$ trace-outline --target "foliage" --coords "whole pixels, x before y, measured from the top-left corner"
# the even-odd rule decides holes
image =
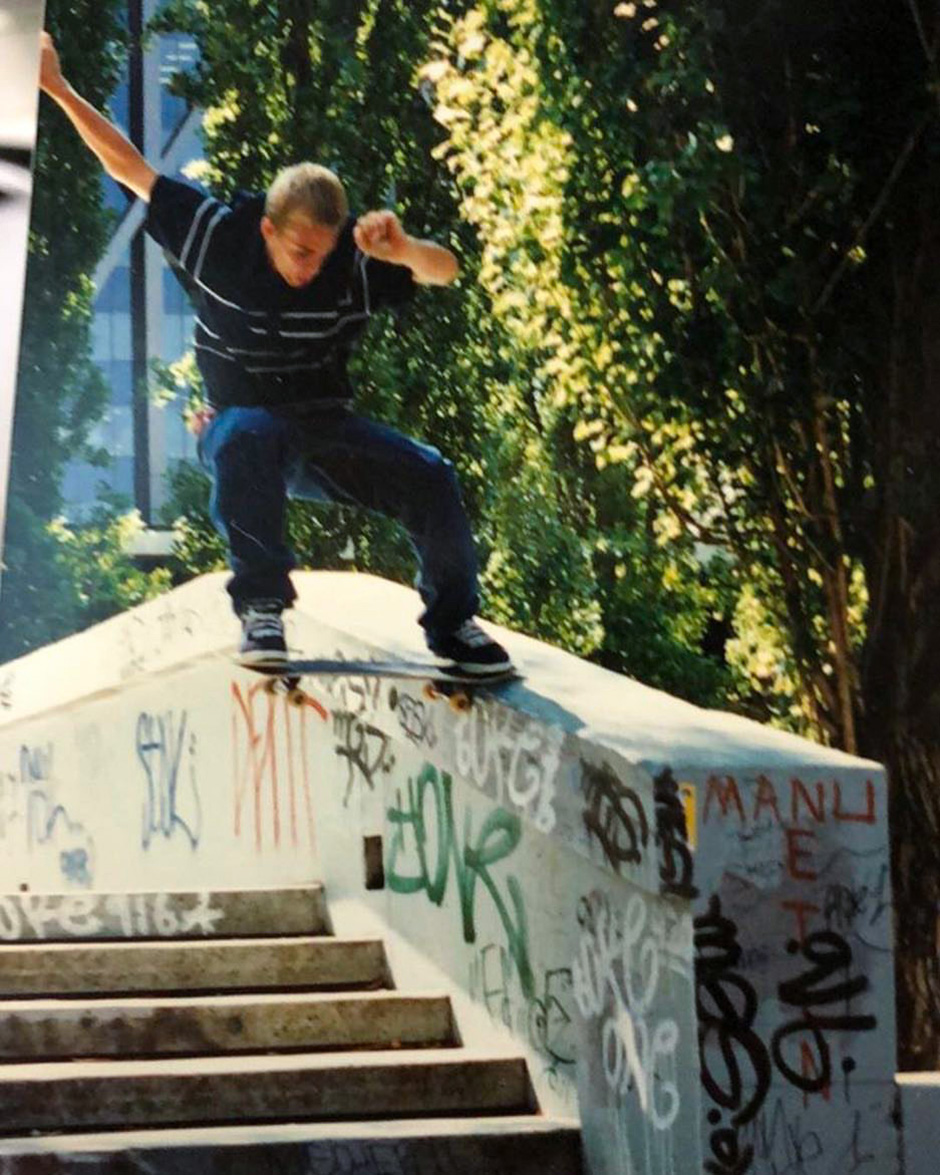
[[[940,638],[933,604],[940,581],[939,467],[940,393],[934,360],[938,310],[931,283],[940,252],[935,226],[940,167],[936,10],[910,0],[871,6],[831,0],[809,7],[783,2],[489,0],[449,14],[421,78],[435,89],[436,116],[447,134],[438,151],[461,191],[461,212],[479,231],[483,261],[480,276],[499,321],[533,366],[540,396],[573,416],[575,435],[602,469],[621,466],[658,542],[671,551],[701,542],[728,554],[721,577],[736,597],[727,656],[740,701],[823,741],[884,760],[890,771],[901,972],[900,1007],[907,1063],[935,1064],[940,1033],[940,981],[933,924],[940,888],[921,889],[924,877],[940,877],[940,747],[935,736],[940,687]]]
[[[61,508],[60,482],[68,458],[89,454],[88,433],[104,406],[108,389],[91,359],[88,332],[93,291],[89,275],[105,245],[112,220],[101,206],[100,167],[50,100],[41,99],[19,372],[14,416],[0,615],[0,660],[72,631],[83,609],[58,557],[58,546],[46,528]],[[47,7],[46,22],[60,45],[64,72],[92,102],[102,106],[118,79],[121,34],[118,0],[102,0],[93,5],[52,2]]]
[[[84,628],[166,591],[171,585],[170,570],[162,568],[147,573],[136,566],[130,553],[134,539],[146,529],[138,510],[117,513],[115,503],[102,502],[91,520],[75,530],[62,519],[54,519],[47,529],[58,546],[56,563],[67,581],[76,588],[78,603],[76,629]]]
[[[431,81],[420,72],[444,19],[437,3],[252,4],[252,21],[243,22],[244,0],[211,5],[170,4],[153,27],[187,29],[200,44],[202,67],[175,83],[180,93],[205,109],[206,161],[189,171],[224,195],[238,187],[263,188],[282,165],[310,156],[337,168],[357,209],[391,202],[412,232],[449,243],[462,258],[463,276],[456,288],[420,295],[404,319],[374,324],[353,365],[361,409],[435,444],[456,462],[478,538],[487,615],[619,668],[644,667],[653,683],[714,704],[728,681],[717,660],[704,662],[697,644],[711,614],[731,605],[676,578],[668,596],[675,617],[651,628],[645,601],[655,598],[675,554],[621,542],[622,557],[612,563],[598,511],[598,496],[605,498],[603,526],[628,534],[635,520],[632,502],[616,502],[570,438],[575,416],[547,396],[532,349],[540,340],[538,322],[523,339],[502,314],[490,242],[457,214],[462,193],[432,153],[445,141],[431,114]],[[303,564],[321,567],[358,566],[410,582],[415,565],[401,533],[376,518],[300,506],[291,508],[290,535]],[[200,523],[198,542],[191,536],[194,499],[174,502],[188,537],[179,557],[190,573],[217,564],[218,550]],[[535,268],[527,272],[526,296],[551,298],[564,274]],[[547,176],[556,168],[553,130],[547,123],[538,150]]]
[[[543,398],[573,410],[576,437],[591,448],[599,468],[620,462],[630,470],[636,499],[653,498],[653,531],[664,546],[690,539],[719,545],[730,553],[743,600],[758,601],[787,670],[776,681],[777,715],[842,746],[855,747],[864,589],[859,507],[876,474],[859,384],[872,378],[864,351],[865,316],[851,274],[866,263],[861,220],[873,193],[859,157],[866,84],[848,66],[849,54],[872,28],[872,17],[832,10],[819,35],[774,3],[747,22],[738,3],[580,5],[546,0],[491,0],[451,20],[421,76],[436,88],[436,117],[449,134],[438,150],[462,191],[462,212],[479,230],[483,259],[480,278],[506,331],[531,355]],[[908,86],[901,101],[914,107],[917,87]],[[760,85],[758,69],[770,71],[771,85]]]
[[[33,515],[21,516],[27,508],[21,499],[15,497],[10,501],[11,526],[20,539],[8,552],[8,570],[3,581],[19,586],[20,592],[16,621],[4,633],[10,657],[83,629],[169,589],[172,577],[168,568],[147,572],[137,567],[130,550],[133,539],[145,528],[138,511],[128,510],[115,501],[101,502],[91,519],[80,528],[72,528],[59,516],[44,524]],[[4,616],[13,616],[9,601],[4,598]],[[36,576],[35,567],[42,567],[44,575]]]

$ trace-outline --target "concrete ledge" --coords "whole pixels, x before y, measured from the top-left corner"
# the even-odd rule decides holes
[[[0,1131],[8,1133],[81,1127],[125,1128],[129,1125],[234,1123],[359,1118],[366,1107],[375,1116],[431,1116],[441,1114],[520,1113],[532,1108],[525,1062],[520,1057],[483,1054],[466,1050],[434,1052],[409,1050],[398,1053],[353,1053],[340,1058],[324,1055],[220,1057],[140,1061],[98,1061],[0,1066]]]
[[[0,995],[32,997],[55,994],[245,991],[259,989],[333,988],[339,990],[387,986],[387,971],[382,941],[298,937],[289,939],[127,943],[112,943],[90,946],[78,944],[9,945],[0,947]]]
[[[62,1136],[40,1139],[0,1140],[0,1175],[74,1175],[76,1169],[96,1175],[208,1175],[258,1175],[276,1171],[280,1175],[337,1175],[354,1172],[358,1175],[514,1175],[580,1175],[582,1168],[578,1124],[533,1116],[507,1115],[499,1118],[390,1120],[385,1121],[227,1127]]]
[[[21,1001],[0,1003],[0,1059],[13,1060],[123,1056],[155,1056],[231,1052],[418,1047],[442,1047],[456,1044],[449,1000],[445,995],[406,996],[387,991],[355,995],[315,994],[228,996],[189,998]]]
[[[749,1161],[779,1174],[801,1163],[835,1175],[857,1160],[869,1175],[898,1175],[890,873],[886,783],[880,767],[737,718],[701,710],[527,638],[498,631],[526,678],[461,714],[428,702],[417,688],[353,676],[311,682],[303,707],[269,695],[259,677],[230,663],[237,629],[219,576],[204,579],[4,668],[0,678],[0,766],[7,781],[2,891],[121,891],[130,877],[141,890],[255,888],[327,883],[333,924],[348,939],[381,938],[392,973],[409,992],[449,990],[464,1041],[524,1053],[540,1106],[565,1118],[581,1113],[585,1151],[593,1175],[685,1175]],[[298,604],[287,617],[289,643],[300,650],[346,659],[422,654],[415,592],[356,573],[298,575]],[[237,956],[186,955],[180,987],[162,984],[152,959],[125,954],[90,991],[260,991],[280,984],[263,966],[247,985]],[[728,1058],[745,1017],[747,1072]],[[131,960],[150,970],[150,977],[127,988]],[[339,915],[367,907],[378,929]],[[319,1169],[355,1171],[359,1161],[343,1156]],[[49,954],[46,971],[64,970],[71,956]],[[29,979],[22,991],[65,992]],[[823,971],[845,979],[838,991],[819,978]],[[294,991],[317,984],[287,980]]]

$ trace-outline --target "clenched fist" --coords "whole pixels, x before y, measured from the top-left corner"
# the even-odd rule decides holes
[[[354,240],[359,249],[368,256],[384,261],[395,263],[399,262],[404,252],[409,239],[397,216],[390,210],[368,212],[359,218],[354,228]]]

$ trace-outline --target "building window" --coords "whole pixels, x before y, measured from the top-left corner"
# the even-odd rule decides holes
[[[147,249],[145,265],[157,263],[163,272],[153,275],[161,295],[148,305],[140,287],[132,299],[130,246],[98,267],[99,288],[92,325],[92,355],[110,387],[109,404],[89,440],[108,453],[111,462],[103,468],[76,461],[68,467],[62,487],[67,518],[79,522],[93,511],[101,489],[124,496],[129,505],[150,506],[156,514],[165,495],[164,475],[175,462],[196,460],[196,444],[183,423],[184,395],[159,410],[135,414],[140,431],[135,443],[134,372],[148,369],[151,358],[172,363],[191,347],[194,314],[188,300],[162,256]],[[156,56],[159,69],[144,69],[133,78],[126,74],[109,102],[109,116],[129,135],[132,89],[140,86],[144,111],[159,111],[159,160],[148,150],[153,166],[170,173],[202,152],[198,134],[187,128],[188,142],[178,138],[189,114],[186,103],[167,91],[173,73],[194,67],[199,56],[195,42],[187,34],[163,34],[150,40],[147,53]],[[120,185],[104,175],[103,203],[117,213],[116,232],[127,231],[133,223],[124,220],[131,210],[140,217]],[[151,18],[163,3],[143,0],[143,20]],[[157,348],[157,354],[135,354],[134,343],[143,348],[146,339]],[[127,0],[127,27],[132,27],[131,8],[140,11],[141,0]],[[142,467],[135,472],[135,451]],[[133,280],[144,282],[142,270]],[[181,156],[165,157],[169,150]],[[142,316],[132,323],[133,312]]]

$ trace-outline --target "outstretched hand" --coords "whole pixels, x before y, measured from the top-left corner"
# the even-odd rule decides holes
[[[48,94],[53,95],[63,89],[65,85],[65,80],[62,74],[58,53],[51,35],[43,30],[40,35],[40,43],[41,49],[39,83],[41,89]]]
[[[394,212],[383,210],[368,212],[358,219],[353,231],[355,243],[363,253],[376,259],[396,263],[404,253],[409,238]]]
[[[215,409],[207,405],[197,407],[189,407],[184,410],[184,420],[187,428],[198,440],[216,414]]]

